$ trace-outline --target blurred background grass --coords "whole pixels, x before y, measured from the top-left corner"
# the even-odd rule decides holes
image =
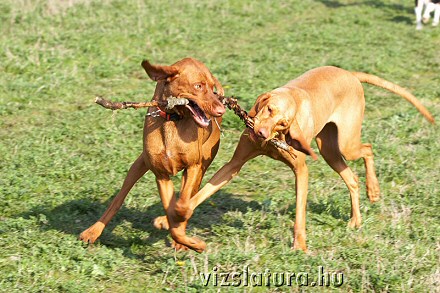
[[[148,58],[152,63],[171,64],[184,57],[192,56],[204,62],[223,84],[228,95],[238,96],[242,105],[248,110],[258,95],[281,85],[315,66],[334,65],[350,70],[370,72],[408,88],[438,117],[439,109],[440,30],[427,26],[421,31],[415,30],[412,4],[395,0],[341,1],[310,0],[302,1],[173,1],[5,0],[0,3],[0,200],[0,290],[5,291],[98,291],[131,292],[153,290],[197,291],[203,288],[198,273],[211,271],[215,265],[222,271],[239,271],[247,263],[256,272],[306,271],[314,273],[321,264],[329,271],[343,271],[345,276],[343,291],[435,291],[439,285],[439,138],[438,127],[430,125],[403,99],[377,88],[365,85],[367,104],[363,141],[373,143],[383,199],[374,205],[369,203],[363,187],[361,207],[364,223],[360,230],[346,230],[346,223],[350,214],[349,194],[341,179],[321,160],[310,162],[310,186],[307,221],[309,254],[289,250],[292,241],[291,226],[295,215],[293,173],[281,163],[262,157],[248,163],[236,179],[196,211],[188,231],[206,240],[209,246],[205,253],[174,253],[170,247],[168,233],[152,229],[151,220],[163,213],[152,174],[148,174],[134,187],[122,209],[94,247],[86,248],[76,239],[78,234],[96,220],[119,189],[128,168],[142,150],[142,130],[145,111],[124,111],[112,113],[93,105],[94,96],[98,94],[117,100],[150,100],[155,85],[142,70],[139,62]],[[244,125],[229,111],[224,118],[224,135],[218,156],[206,176],[205,181],[230,158]],[[364,169],[361,162],[349,163],[365,182]],[[300,291],[294,286],[279,291]],[[264,291],[268,288],[252,288],[252,291]]]

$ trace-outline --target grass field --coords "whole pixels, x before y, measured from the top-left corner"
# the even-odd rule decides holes
[[[151,99],[155,84],[148,78],[139,63],[147,57],[152,63],[169,64],[188,56],[202,60],[221,81],[227,94],[240,97],[240,104],[249,109],[258,95],[281,85],[311,68],[323,65],[335,65],[350,70],[372,73],[409,88],[438,119],[440,112],[440,29],[427,26],[421,31],[415,31],[413,1],[383,0],[228,1],[200,0],[170,1],[2,0],[0,8],[0,292],[141,292],[168,291],[189,292],[224,289],[243,292],[319,290],[394,292],[435,292],[440,286],[440,230],[439,189],[440,143],[439,128],[428,123],[408,102],[381,89],[365,85],[367,104],[362,141],[373,143],[382,198],[378,203],[370,204],[364,191],[365,174],[362,161],[350,162],[362,182],[361,209],[364,225],[356,231],[347,228],[350,211],[349,193],[343,182],[321,158],[315,162],[309,159],[310,177],[307,222],[309,254],[290,250],[295,209],[294,174],[281,163],[262,157],[248,163],[237,178],[196,210],[189,226],[189,234],[201,236],[208,244],[206,253],[173,252],[167,232],[155,230],[150,221],[163,213],[153,174],[149,173],[134,187],[121,210],[94,246],[87,247],[76,239],[79,233],[97,220],[120,187],[128,168],[141,151],[144,110],[111,112],[92,103],[96,94],[122,101]],[[243,271],[247,267],[250,272],[306,272],[310,286],[252,286],[256,284],[220,287],[220,273]],[[229,111],[225,116],[221,148],[204,181],[229,160],[244,125]],[[321,267],[328,273],[344,273],[343,284],[339,287],[311,286]],[[219,276],[217,286],[211,279],[205,288],[201,272]],[[179,186],[179,175],[174,182]]]

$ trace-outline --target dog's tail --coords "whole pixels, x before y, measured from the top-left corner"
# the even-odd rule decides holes
[[[434,124],[434,119],[432,115],[421,103],[415,96],[405,89],[393,83],[380,78],[374,75],[369,74],[361,72],[353,72],[351,73],[361,81],[359,82],[367,83],[383,88],[403,97],[404,98],[417,108],[417,109],[430,123]]]

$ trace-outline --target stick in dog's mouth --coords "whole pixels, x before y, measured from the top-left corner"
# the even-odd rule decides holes
[[[273,132],[275,133],[271,133],[271,135],[267,138],[263,140],[261,146],[264,147],[271,141],[274,139],[276,139],[279,135],[279,133],[277,132]]]

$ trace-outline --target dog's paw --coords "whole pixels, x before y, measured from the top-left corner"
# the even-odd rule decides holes
[[[352,217],[349,221],[347,225],[349,229],[360,228],[361,226],[361,222],[362,222],[361,218],[358,218]]]
[[[308,251],[306,243],[305,236],[299,235],[295,235],[294,240],[292,244],[291,250],[301,250],[307,253]]]
[[[176,242],[174,239],[171,245],[176,251],[187,251],[190,249],[191,249],[199,253],[203,252],[206,248],[206,243],[202,240],[196,237],[192,237],[194,238],[187,238],[187,239],[189,242],[187,247],[186,245]]]
[[[161,229],[165,230],[169,230],[169,225],[168,220],[166,216],[161,216],[154,219],[153,224],[155,228],[161,230]]]
[[[206,248],[206,243],[202,240],[196,237],[191,237],[193,238],[189,238],[189,240],[191,244],[191,249],[192,249],[199,253],[203,252]]]
[[[177,251],[188,251],[189,249],[190,248],[173,240],[172,245],[171,243],[171,247],[175,249]]]
[[[368,196],[371,203],[374,203],[380,200],[380,194],[379,192],[377,193],[368,193]]]
[[[372,176],[368,177],[367,175],[366,186],[367,194],[370,201],[372,203],[379,201],[380,197],[380,189],[378,181],[376,176]]]
[[[375,185],[367,185],[367,194],[369,199],[371,203],[374,203],[380,200],[380,192],[379,185],[377,184]]]
[[[80,240],[86,243],[94,243],[96,240],[101,234],[105,226],[104,223],[100,222],[96,222],[96,223],[84,231],[79,235],[79,240]]]

